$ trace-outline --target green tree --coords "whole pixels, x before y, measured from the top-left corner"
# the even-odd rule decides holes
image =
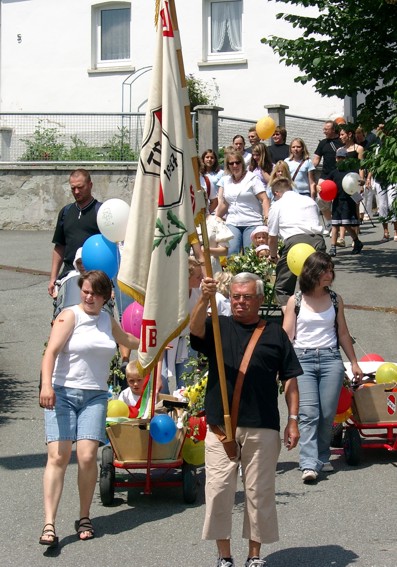
[[[318,15],[314,16],[279,13],[276,17],[290,23],[292,27],[300,31],[300,36],[296,39],[287,39],[275,36],[261,39],[262,43],[268,44],[287,66],[297,65],[302,73],[294,80],[303,84],[313,80],[315,90],[324,96],[353,97],[359,92],[364,94],[366,98],[365,104],[360,106],[359,121],[367,127],[372,127],[387,120],[390,116],[390,100],[393,99],[396,88],[397,66],[397,0],[276,0],[277,2],[305,8],[312,7],[318,9]]]
[[[378,131],[380,142],[380,147],[372,148],[364,154],[363,166],[371,172],[374,177],[381,185],[385,189],[389,186],[397,185],[397,112],[395,109],[392,118],[383,126],[381,132]],[[389,217],[393,216],[397,217],[397,199],[394,199],[391,209]],[[394,107],[396,110],[397,100],[397,95],[396,97]]]

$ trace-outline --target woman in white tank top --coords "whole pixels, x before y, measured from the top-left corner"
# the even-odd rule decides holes
[[[334,267],[331,257],[323,252],[315,252],[309,256],[304,265],[299,279],[300,291],[289,299],[285,313],[283,326],[293,344],[304,373],[298,377],[299,398],[300,466],[303,482],[316,481],[319,471],[330,472],[334,469],[330,462],[330,445],[332,433],[332,426],[344,377],[344,367],[339,349],[339,344],[343,349],[352,366],[352,371],[356,380],[361,381],[363,374],[359,367],[345,319],[343,301],[341,297],[329,289],[334,279]]]
[[[100,443],[105,442],[105,426],[107,403],[107,380],[109,373],[109,365],[118,343],[130,349],[138,349],[139,341],[132,335],[124,332],[110,314],[101,309],[110,298],[112,289],[111,281],[105,273],[96,270],[83,273],[78,282],[81,292],[81,304],[62,310],[54,322],[42,364],[42,380],[40,394],[40,404],[45,410],[45,425],[48,459],[44,474],[44,497],[45,523],[39,543],[52,548],[58,546],[58,538],[55,531],[55,519],[63,488],[64,477],[71,455],[72,445],[75,441],[78,466],[78,486],[80,501],[79,520],[74,524],[79,539],[88,540],[95,536],[89,513],[97,477],[97,451]]]

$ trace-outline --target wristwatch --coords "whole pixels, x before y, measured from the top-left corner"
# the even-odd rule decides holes
[[[298,415],[290,415],[289,414],[288,419],[292,419],[296,421],[298,421]]]

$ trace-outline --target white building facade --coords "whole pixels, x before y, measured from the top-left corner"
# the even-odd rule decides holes
[[[96,2],[89,0],[0,0],[0,112],[144,112],[148,94],[155,37],[154,16],[155,0],[145,0]],[[224,109],[222,114],[256,120],[266,113],[264,106],[278,104],[287,105],[291,114],[323,119],[343,115],[343,100],[321,97],[310,84],[301,85],[293,81],[299,70],[284,66],[270,48],[261,43],[261,38],[271,35],[292,36],[291,26],[276,18],[277,13],[288,8],[284,5],[265,0],[175,0],[183,51],[185,72],[205,81],[216,98],[215,103]]]

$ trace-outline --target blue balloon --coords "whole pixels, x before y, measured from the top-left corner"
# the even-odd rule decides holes
[[[117,273],[119,263],[118,258],[118,250],[116,244],[108,240],[101,234],[90,236],[84,243],[82,249],[82,260],[85,270],[100,270],[106,273],[111,280]]]
[[[154,441],[161,444],[165,444],[168,443],[174,439],[177,430],[176,425],[174,421],[171,417],[166,414],[159,414],[154,416],[150,423],[150,434]]]

